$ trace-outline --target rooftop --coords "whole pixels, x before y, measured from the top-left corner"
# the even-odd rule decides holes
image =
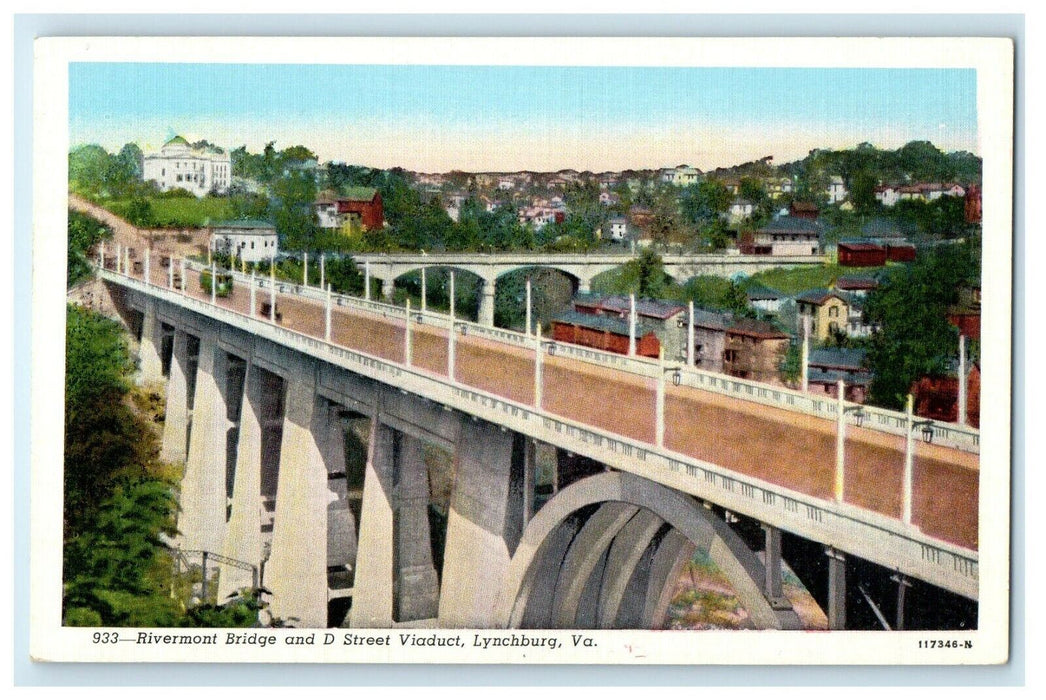
[[[808,365],[817,366],[824,368],[857,370],[861,368],[867,352],[863,349],[845,348],[821,348],[810,351]]]

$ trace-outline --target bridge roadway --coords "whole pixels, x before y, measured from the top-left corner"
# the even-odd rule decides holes
[[[667,386],[665,444],[667,448],[819,499],[832,500],[835,469],[835,422],[692,388]],[[655,381],[566,358],[544,359],[543,409],[568,419],[648,443],[655,442]],[[970,550],[977,551],[979,455],[919,441],[915,453],[912,521],[924,534]],[[893,518],[902,518],[903,438],[851,425],[847,429],[844,502]],[[482,339],[457,336],[455,378],[460,383],[530,406],[534,401],[534,352]],[[332,311],[332,342],[395,362],[404,362],[404,324],[380,315],[334,307]],[[277,295],[284,328],[322,339],[325,331],[324,305],[289,293]],[[445,330],[413,325],[413,366],[447,377],[447,339]],[[242,288],[217,302],[221,306],[247,315],[250,295]],[[187,272],[186,292],[208,302],[209,294],[202,291],[197,272]],[[167,286],[167,271],[156,264],[151,266],[152,284]],[[258,304],[268,299],[268,290],[257,290]]]

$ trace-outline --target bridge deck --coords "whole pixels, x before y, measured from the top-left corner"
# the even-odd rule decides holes
[[[835,462],[835,424],[831,421],[688,387],[667,387],[665,447],[817,498],[832,499]],[[546,358],[543,407],[552,413],[639,440],[654,442],[655,388],[653,381],[562,357]],[[978,455],[920,442],[916,445],[913,520],[926,534],[976,551],[978,547]],[[901,437],[849,426],[846,447],[846,502],[900,519],[904,441]],[[533,403],[534,352],[468,336],[458,338],[456,379],[464,384],[523,403]],[[404,331],[402,322],[367,313],[334,307],[332,318],[332,342],[398,362],[404,361]],[[301,297],[278,295],[283,327],[319,338],[324,336],[324,305]],[[416,324],[413,340],[413,364],[446,377],[446,331]],[[248,314],[249,292],[239,287],[231,297],[217,300],[221,306]],[[201,290],[197,273],[189,272],[186,287],[191,296],[209,300],[209,294]],[[151,282],[166,287],[166,271],[154,263]],[[268,290],[258,292],[258,303],[268,300]]]

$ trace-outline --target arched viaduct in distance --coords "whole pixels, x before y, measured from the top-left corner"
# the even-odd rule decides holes
[[[539,267],[558,270],[573,279],[577,292],[590,292],[592,280],[600,274],[620,267],[634,257],[628,254],[614,253],[572,254],[514,253],[479,254],[475,253],[438,253],[428,254],[406,253],[378,254],[357,254],[353,257],[359,267],[372,277],[382,281],[383,297],[391,300],[396,279],[406,274],[428,268],[449,268],[466,271],[478,276],[482,281],[479,304],[478,323],[493,326],[495,289],[498,278],[507,273],[520,269]],[[697,254],[681,255],[667,254],[662,256],[666,273],[679,283],[699,275],[730,277],[740,273],[748,276],[770,268],[819,265],[824,263],[824,256],[765,256],[718,254]]]

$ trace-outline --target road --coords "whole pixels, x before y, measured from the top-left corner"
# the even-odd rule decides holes
[[[832,499],[835,467],[835,422],[689,387],[667,387],[665,447],[817,498]],[[649,443],[655,441],[655,381],[566,358],[546,356],[543,408],[565,418]],[[979,455],[917,441],[914,466],[913,523],[929,535],[971,549],[977,550]],[[901,518],[904,438],[850,425],[847,430],[844,501],[895,518]],[[456,379],[465,384],[527,405],[534,402],[534,352],[460,334],[456,350]],[[400,363],[404,358],[404,323],[375,314],[334,307],[332,314],[332,341],[338,344]],[[447,339],[445,330],[415,324],[413,338],[413,365],[438,375],[447,376]],[[324,309],[321,303],[286,295],[277,296],[283,327],[322,339],[324,333]],[[246,314],[249,306],[249,291],[240,286],[229,298],[219,299],[219,305]],[[189,295],[210,301],[195,272],[187,274],[186,287]],[[168,274],[154,257],[151,266],[152,283],[166,287]],[[268,300],[268,291],[258,292],[257,303]]]

